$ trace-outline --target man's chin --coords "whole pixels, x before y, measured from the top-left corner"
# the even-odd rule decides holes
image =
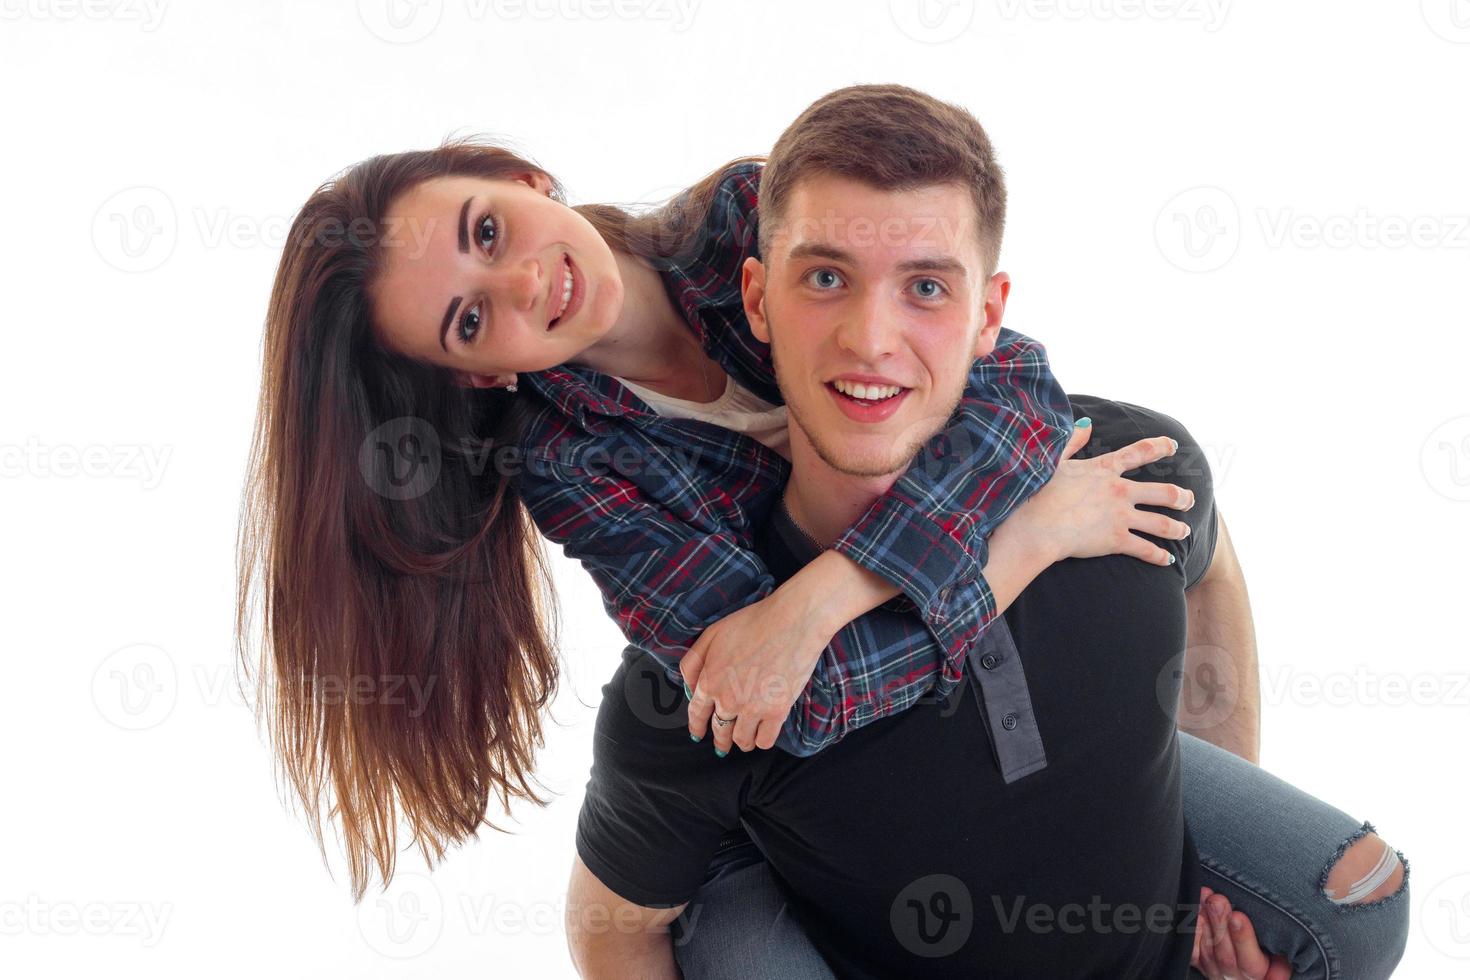
[[[912,458],[912,453],[905,455],[890,443],[885,446],[863,446],[844,441],[813,441],[813,448],[824,463],[835,471],[846,476],[867,479],[898,475]]]

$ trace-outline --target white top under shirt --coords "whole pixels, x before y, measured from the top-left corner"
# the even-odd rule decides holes
[[[726,386],[722,394],[712,402],[704,403],[670,397],[622,378],[615,378],[652,407],[657,414],[668,417],[688,418],[706,421],[750,436],[790,460],[786,406],[769,404],[726,374]]]

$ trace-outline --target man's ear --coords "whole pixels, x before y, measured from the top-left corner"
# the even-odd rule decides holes
[[[765,312],[765,270],[761,261],[749,256],[742,265],[742,300],[747,318],[751,326],[752,334],[763,343],[770,344],[770,334]]]
[[[981,326],[977,336],[974,358],[978,359],[988,356],[996,345],[1003,318],[1011,284],[1010,276],[1004,272],[996,272],[987,283]]]
[[[525,171],[515,175],[513,179],[526,184],[543,195],[550,195],[552,191],[552,183],[548,175],[540,171]]]

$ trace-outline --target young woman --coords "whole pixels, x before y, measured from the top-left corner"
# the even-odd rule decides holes
[[[1163,504],[1134,491],[1120,510],[1051,478],[1071,428],[1066,401],[1036,345],[1012,333],[976,369],[952,425],[917,453],[910,471],[809,578],[774,591],[747,537],[785,475],[777,427],[760,416],[780,406],[767,352],[751,338],[739,306],[739,264],[754,251],[755,161],[725,166],[656,213],[637,216],[605,206],[566,207],[557,184],[540,168],[501,149],[464,139],[436,149],[368,159],[315,192],[296,218],[276,277],[265,330],[263,380],[241,538],[239,626],[243,656],[255,590],[263,597],[265,641],[259,684],[277,754],[322,843],[321,807],[341,820],[356,899],[364,894],[370,861],[391,878],[400,815],[430,864],[480,827],[490,800],[534,799],[533,756],[558,678],[545,573],[531,521],[590,568],[628,639],[666,657],[671,669],[708,628],[757,601],[782,623],[840,597],[800,632],[756,639],[760,625],[737,632],[762,652],[762,670],[802,692],[787,724],[760,741],[807,753],[958,678],[962,652],[998,613],[990,584],[1005,578],[1003,555],[987,556],[984,538],[1034,492],[1088,501],[1086,530],[1067,541],[1073,555],[1108,554],[1120,526],[1166,537],[1177,523],[1133,504]],[[897,593],[896,580],[918,615],[908,660],[876,660],[881,644],[860,629],[860,614]],[[678,414],[715,402],[752,440]],[[1165,552],[1131,533],[1125,553],[1163,564]],[[718,698],[717,723],[746,709]],[[1140,446],[1143,463],[1168,450]]]

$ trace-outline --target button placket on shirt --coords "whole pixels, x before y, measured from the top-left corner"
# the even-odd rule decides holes
[[[996,617],[985,634],[967,653],[976,700],[990,732],[992,756],[1007,784],[1047,766],[1043,742],[1031,706],[1031,699],[1020,658],[1007,624],[1002,617]]]

